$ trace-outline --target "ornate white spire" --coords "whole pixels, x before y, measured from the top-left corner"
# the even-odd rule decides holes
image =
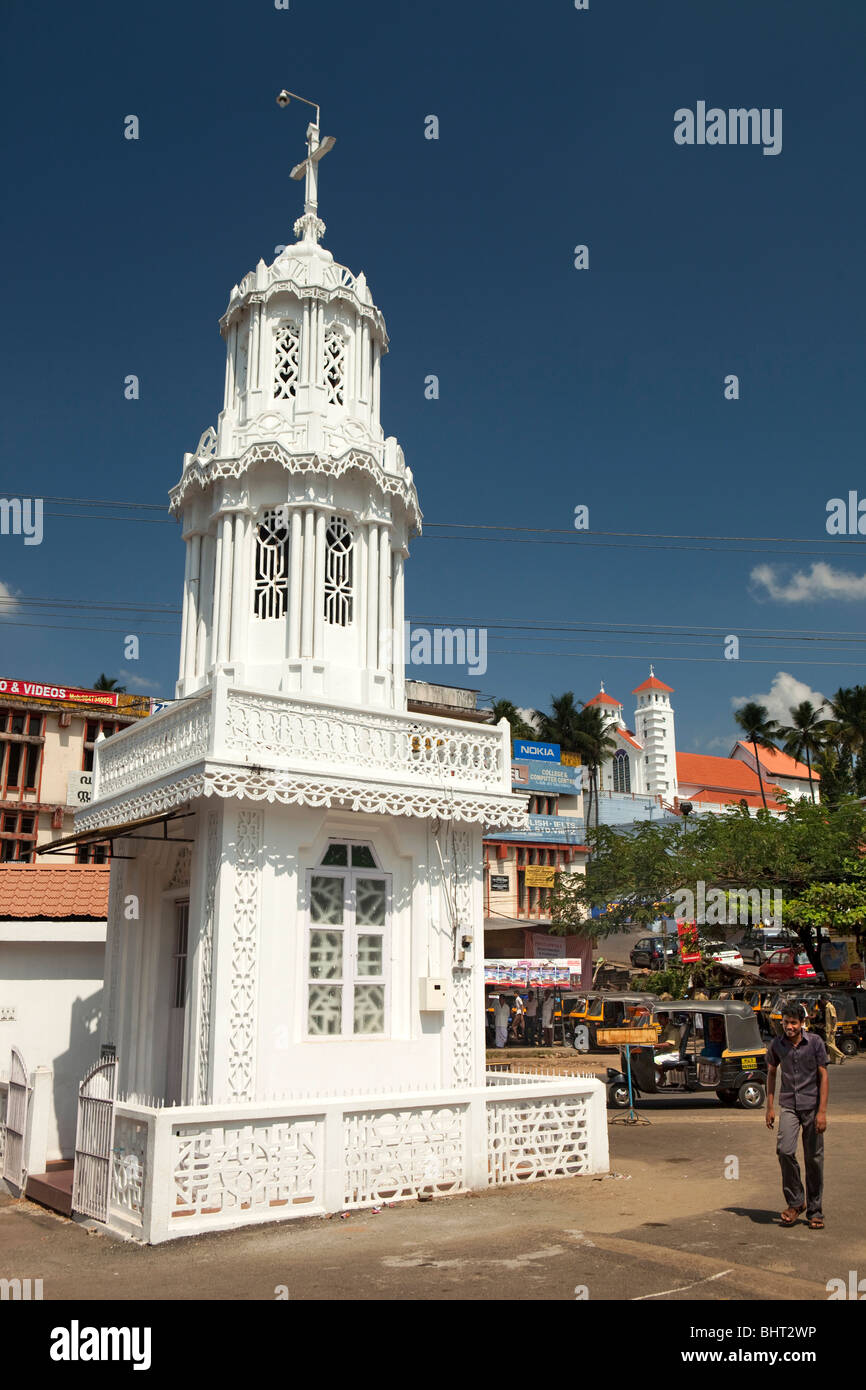
[[[605,689],[603,679],[600,683],[600,693],[605,693]]]
[[[317,120],[308,125],[306,134],[308,154],[306,158],[292,169],[290,177],[295,180],[305,179],[305,204],[303,216],[297,219],[294,225],[294,232],[298,240],[318,242],[322,237],[326,229],[324,222],[318,217],[318,163],[335,144],[335,137],[328,136],[320,140],[317,109]]]

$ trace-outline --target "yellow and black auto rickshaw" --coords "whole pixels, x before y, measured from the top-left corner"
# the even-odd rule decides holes
[[[837,1018],[836,1045],[845,1056],[856,1056],[859,1046],[860,1025],[854,1001],[848,992],[830,987],[784,992],[779,995],[771,1012],[770,1019],[773,1036],[783,1036],[782,1015],[783,1006],[790,1003],[802,1003],[806,1010],[808,1027],[813,1031],[816,1026],[817,1007],[823,994],[827,994],[836,1010]]]
[[[597,1038],[598,1029],[624,1026],[641,1008],[646,1016],[658,1002],[658,997],[649,993],[604,991],[592,991],[572,996],[570,1000],[571,1008],[563,1019],[563,1034],[565,1043],[579,1052],[602,1050]]]
[[[714,1092],[723,1104],[755,1109],[765,1103],[767,1074],[766,1051],[752,1007],[743,1000],[705,1000],[655,1001],[652,1023],[657,1024],[659,1013],[667,1013],[679,1034],[678,1044],[642,1044],[630,1047],[632,1091],[637,1096]],[[608,1104],[616,1109],[629,1106],[627,1059],[623,1050],[620,1070],[607,1069]]]

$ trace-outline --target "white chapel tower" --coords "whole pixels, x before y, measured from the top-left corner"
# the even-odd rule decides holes
[[[672,802],[678,794],[674,711],[669,698],[674,690],[656,678],[651,664],[649,678],[631,692],[638,697],[635,713],[635,734],[643,746],[645,763],[646,792],[661,795],[665,801]]]
[[[121,1092],[101,1173],[104,1207],[88,1213],[137,1238],[155,1242],[228,1226],[375,1205],[383,1200],[607,1168],[604,1088],[594,1079],[512,1077],[486,1085],[482,839],[486,825],[526,827],[526,797],[512,795],[510,728],[409,713],[403,689],[403,573],[410,537],[421,527],[417,495],[400,447],[380,426],[380,364],[388,334],[367,285],[322,249],[317,203],[317,165],[334,141],[319,139],[318,108],[296,176],[306,178],[306,209],[295,225],[297,240],[268,267],[262,260],[232,291],[221,327],[227,350],[224,401],[217,427],[206,429],[170,497],[186,547],[178,698],[169,708],[96,745],[93,802],[76,817],[76,838],[109,838],[113,846],[102,1039]]]

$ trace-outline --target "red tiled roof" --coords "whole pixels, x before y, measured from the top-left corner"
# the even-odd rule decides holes
[[[732,793],[715,790],[704,789],[683,799],[693,802],[716,804],[737,804],[744,799],[749,807],[763,807],[763,803],[759,794]],[[765,785],[765,793],[767,797],[767,808],[771,810],[784,810],[783,806],[774,800],[769,793],[771,789]]]
[[[110,869],[108,865],[4,865],[0,870],[0,919],[46,919],[65,920],[73,918],[102,919],[107,916]]]
[[[704,788],[748,794],[753,793],[760,797],[760,787],[757,774],[748,764],[737,759],[700,754],[676,752],[677,779],[680,784],[691,784]],[[764,780],[765,792],[769,791],[771,784]]]
[[[809,772],[807,765],[798,761],[781,750],[775,749],[770,750],[759,747],[758,754],[763,770],[771,774],[808,780]],[[750,743],[746,740],[739,740],[735,746],[744,750],[754,757],[754,751]],[[812,776],[815,781],[820,781],[820,777],[813,767]]]
[[[633,737],[629,731],[619,727],[614,730],[614,733],[620,736],[635,748],[642,752],[642,745]]]
[[[673,693],[673,688],[663,683],[656,677],[652,675],[640,685],[631,692],[634,694],[649,690],[658,690],[670,693]]]
[[[622,708],[621,702],[620,702],[605,692],[600,692],[590,700],[586,702],[586,707],[598,705],[605,705]]]

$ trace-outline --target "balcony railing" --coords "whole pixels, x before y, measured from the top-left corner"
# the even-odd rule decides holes
[[[275,694],[269,695],[234,688],[219,677],[215,688],[137,724],[95,746],[96,798],[104,800],[203,761],[301,773],[505,795],[511,793],[509,726],[471,726],[465,722],[398,712],[359,710]]]

